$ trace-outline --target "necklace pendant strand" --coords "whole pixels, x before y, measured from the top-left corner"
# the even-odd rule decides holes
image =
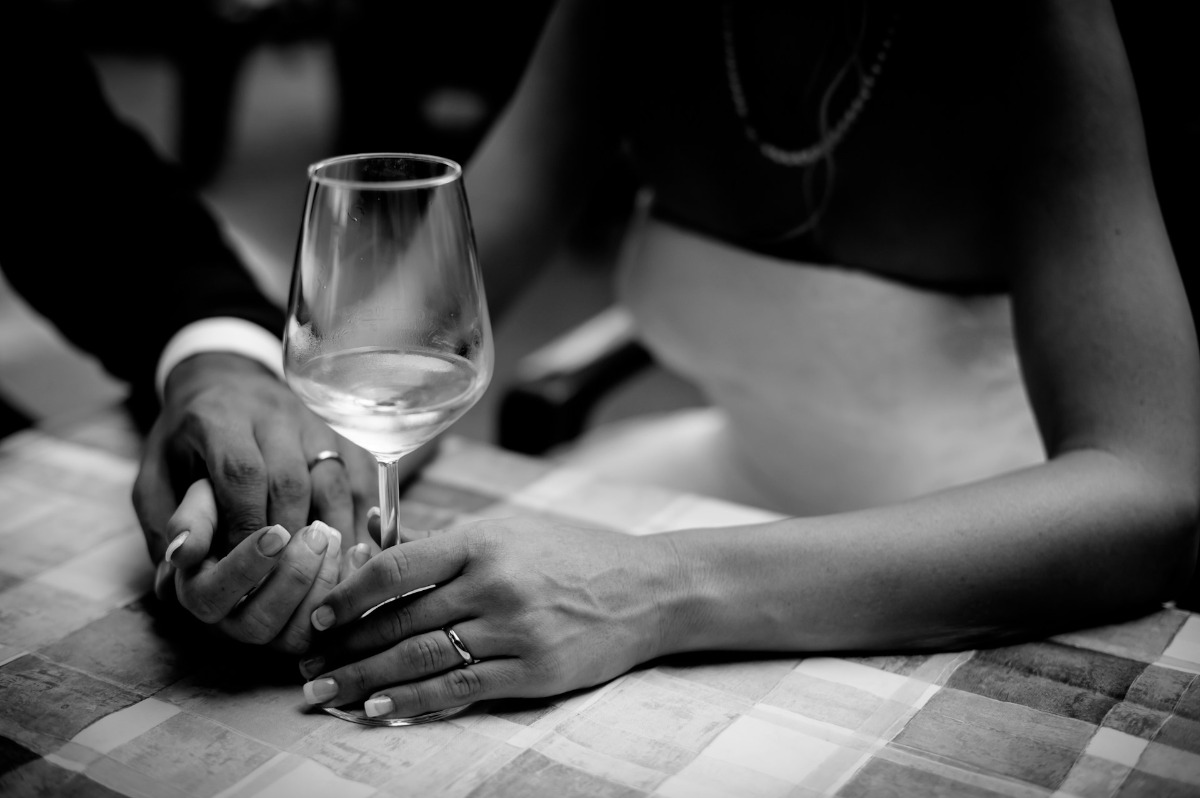
[[[808,167],[827,158],[848,132],[863,110],[881,73],[891,47],[895,26],[893,19],[870,67],[859,74],[859,90],[837,122],[814,143],[798,150],[785,149],[765,140],[751,121],[737,60],[733,31],[731,3],[725,2],[723,6],[723,39],[727,82],[734,109],[742,124],[745,137],[770,161],[786,167]],[[832,90],[841,79],[840,73],[833,82]],[[843,69],[847,69],[854,60],[853,56]]]

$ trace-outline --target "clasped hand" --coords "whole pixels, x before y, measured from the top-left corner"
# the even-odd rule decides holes
[[[132,498],[157,568],[156,591],[229,638],[307,657],[301,663],[309,703],[339,706],[363,700],[371,716],[413,715],[491,698],[544,696],[601,683],[672,649],[667,597],[679,570],[672,547],[663,539],[556,525],[530,519],[477,522],[404,542],[381,553],[366,524],[377,490],[375,458],[337,435],[305,407],[284,383],[257,363],[235,355],[207,354],[184,361],[170,374],[163,411],[149,436]],[[418,468],[436,448],[430,446],[404,459],[410,469]],[[445,630],[452,627],[473,660],[469,668]],[[332,459],[308,466],[317,451],[339,451],[345,464]]]
[[[341,577],[365,563],[372,553],[369,544],[360,541],[344,552],[341,532],[318,520],[301,528],[294,536],[280,524],[260,528],[222,556],[211,554],[207,543],[212,540],[215,521],[212,487],[206,479],[194,483],[169,526],[188,525],[188,536],[159,564],[155,582],[155,593],[162,599],[176,599],[182,607],[229,638],[249,644],[266,645],[286,653],[300,654],[307,650],[312,637],[309,615]]]
[[[255,361],[234,354],[212,353],[188,358],[173,369],[166,387],[163,410],[148,436],[132,498],[157,572],[155,590],[162,599],[177,599],[185,610],[232,639],[298,654],[306,650],[312,631],[306,616],[331,587],[378,548],[367,532],[367,518],[377,495],[376,463],[372,456],[335,433],[279,379]],[[342,457],[308,465],[318,451],[336,450]],[[407,458],[411,467],[419,466],[422,456]]]
[[[678,569],[671,546],[654,536],[639,538],[613,532],[568,527],[526,518],[471,523],[385,549],[331,590],[312,615],[313,627],[320,630],[311,656],[301,661],[308,703],[332,706],[363,702],[368,716],[410,716],[491,698],[548,696],[601,683],[667,651],[669,617],[662,607]],[[452,627],[473,660],[469,665],[446,633]]]

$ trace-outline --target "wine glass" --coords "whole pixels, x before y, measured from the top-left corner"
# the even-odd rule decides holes
[[[287,382],[304,403],[341,435],[375,455],[378,462],[381,547],[396,545],[398,538],[399,460],[450,426],[477,402],[489,383],[493,368],[492,336],[460,165],[444,158],[407,153],[370,153],[336,157],[308,166],[308,190],[293,270],[284,340],[284,370]],[[466,706],[405,718],[376,720],[359,711],[325,708],[332,715],[368,725],[408,725],[441,719],[462,711]]]

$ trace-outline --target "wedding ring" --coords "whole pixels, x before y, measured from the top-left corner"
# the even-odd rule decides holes
[[[345,460],[337,451],[331,450],[323,450],[316,454],[308,463],[308,468],[310,471],[319,463],[326,460],[335,460],[344,467],[346,466]]]
[[[450,627],[444,627],[443,630],[458,653],[463,658],[463,667],[481,662],[480,660],[474,657],[469,651],[456,632]]]

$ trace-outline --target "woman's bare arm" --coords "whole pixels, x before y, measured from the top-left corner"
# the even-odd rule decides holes
[[[605,70],[615,56],[606,46],[605,28],[616,23],[603,3],[564,0],[556,5],[514,96],[468,165],[465,177],[490,309],[498,316],[555,252],[597,177],[610,167],[618,151],[611,82]]]
[[[996,187],[1009,211],[997,224],[997,248],[1019,265],[1014,280],[1015,325],[1024,373],[1049,456],[1045,464],[891,507],[781,523],[734,533],[724,530],[673,534],[682,567],[677,600],[681,648],[783,648],[805,650],[958,645],[1102,620],[1168,600],[1194,569],[1200,485],[1200,362],[1186,300],[1153,193],[1135,96],[1111,10],[1101,3],[1023,3],[1021,54],[1024,69],[1010,78],[1007,113],[1014,123],[1002,137],[1012,156],[1007,184]],[[1005,158],[999,148],[980,155]]]
[[[1150,185],[1135,101],[1111,12],[1090,0],[1006,3],[1002,13],[1031,15],[1010,27],[1027,69],[1012,76],[1006,151],[981,148],[981,157],[1012,157],[998,190],[997,254],[1018,259],[1013,298],[1019,349],[1049,457],[1043,464],[885,507],[736,528],[702,529],[639,537],[528,518],[483,520],[387,550],[332,590],[313,618],[319,629],[343,627],[332,705],[386,694],[396,714],[412,714],[490,698],[551,695],[600,683],[654,657],[693,649],[828,652],[965,648],[1111,621],[1159,607],[1194,570],[1200,492],[1200,360],[1185,300]],[[361,613],[404,589],[438,584],[396,613],[383,638],[354,626]],[[452,622],[482,661],[466,668],[438,629]]]

